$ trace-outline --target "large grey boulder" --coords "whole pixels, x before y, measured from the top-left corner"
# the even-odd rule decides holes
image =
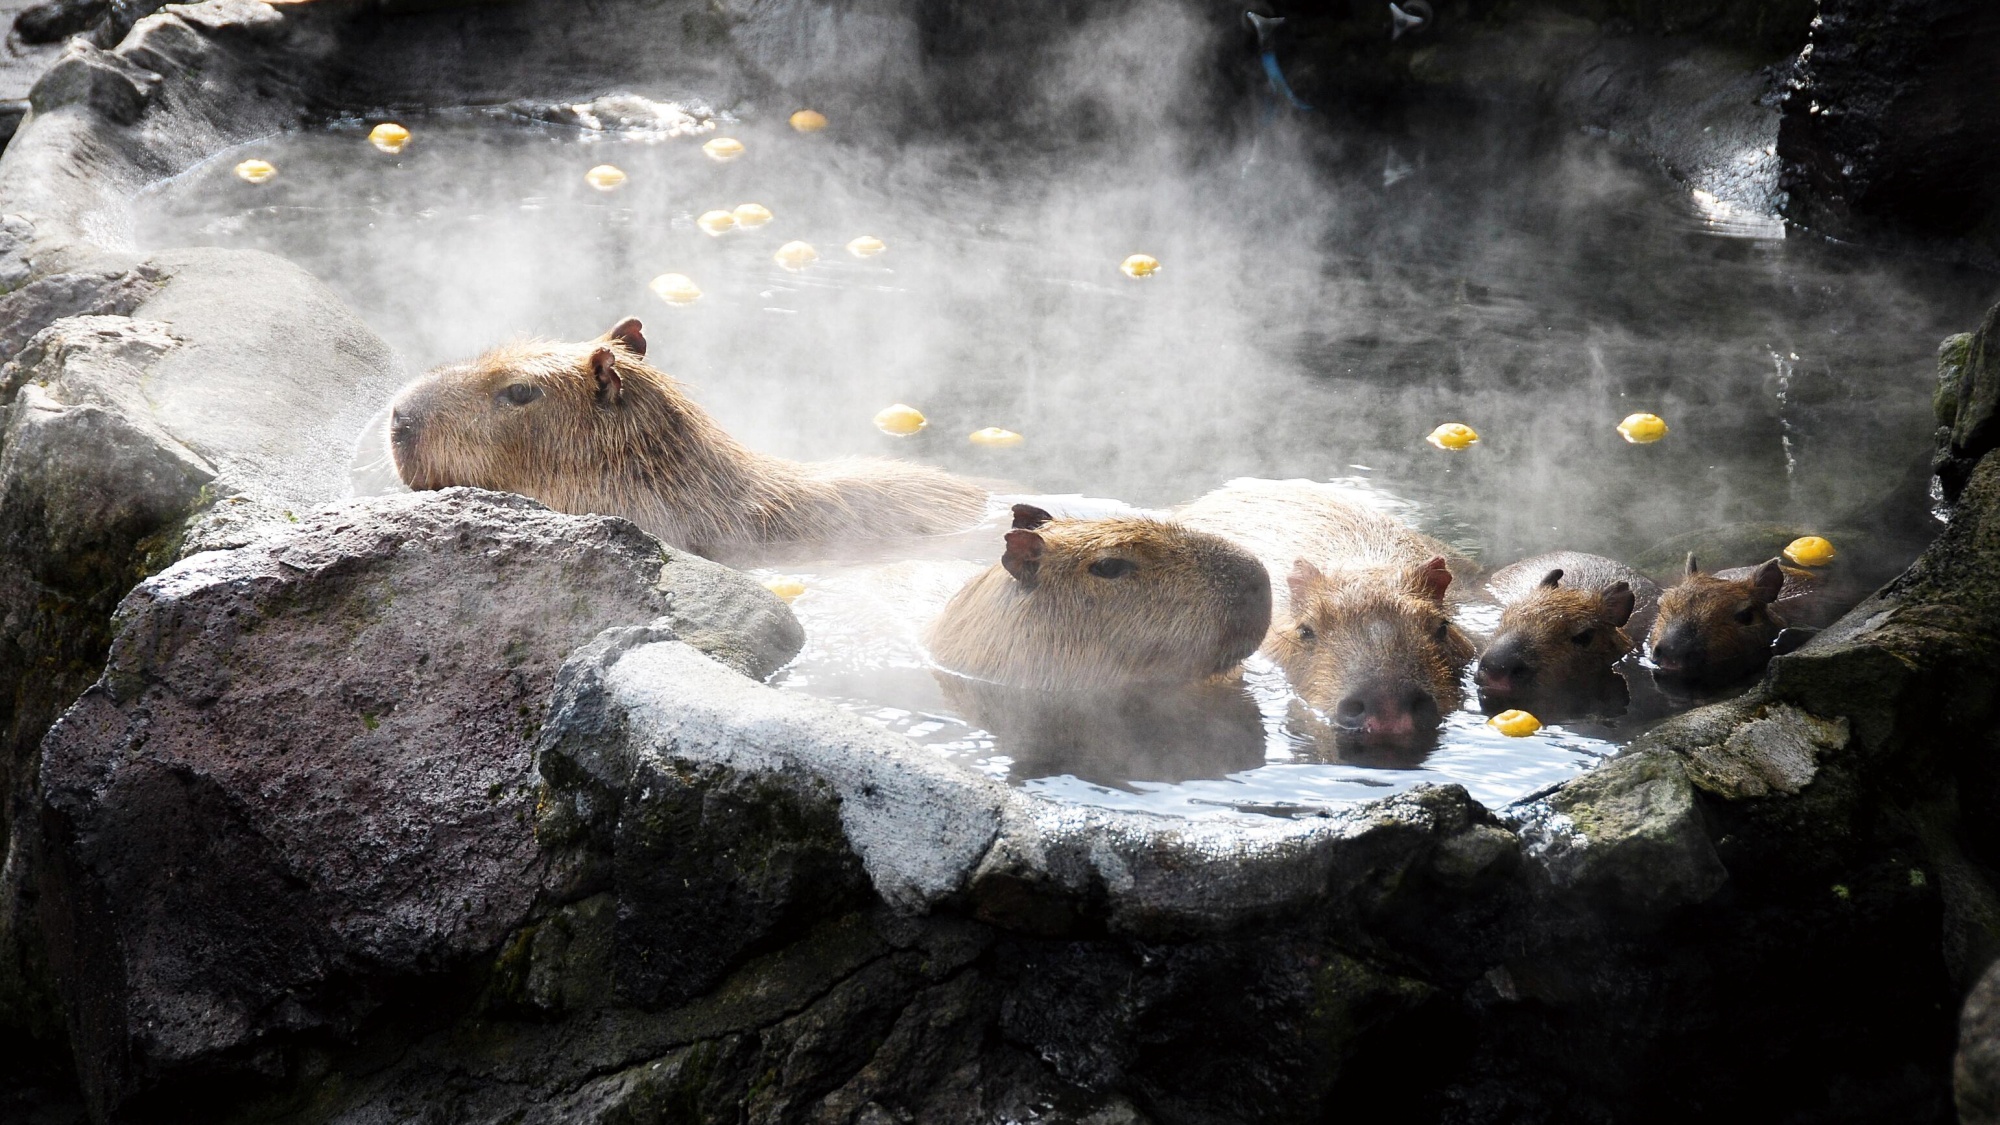
[[[16,830],[34,805],[35,749],[51,721],[97,678],[111,639],[111,612],[133,584],[195,550],[241,545],[343,495],[355,440],[370,412],[396,388],[403,374],[387,347],[319,282],[288,262],[257,252],[200,249],[164,253],[132,268],[48,277],[0,299],[0,333],[35,332],[0,374],[0,702],[0,1018],[0,1025],[46,1035],[53,1017],[46,995],[32,983],[41,976],[31,918],[34,832]]]
[[[141,1093],[258,1053],[287,1033],[351,1027],[403,979],[437,972],[497,947],[561,873],[535,839],[536,779],[531,758],[556,670],[568,650],[611,625],[651,621],[666,636],[678,621],[699,620],[705,635],[730,634],[721,651],[760,676],[790,656],[801,636],[789,613],[769,592],[706,561],[668,549],[623,520],[558,515],[520,497],[452,490],[334,506],[255,546],[195,556],[142,583],[123,604],[106,673],[51,731],[43,747],[44,921],[88,1092],[107,1114]]]

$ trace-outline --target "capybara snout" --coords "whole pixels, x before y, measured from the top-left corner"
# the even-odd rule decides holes
[[[1667,679],[1702,685],[1719,685],[1749,677],[1762,669],[1772,656],[1772,644],[1787,623],[1774,607],[1788,578],[1779,559],[1773,558],[1740,577],[1703,574],[1694,555],[1688,555],[1683,581],[1665,592],[1649,640],[1650,656],[1659,673]]]
[[[1437,701],[1425,687],[1411,680],[1390,678],[1365,682],[1355,686],[1335,707],[1331,718],[1339,729],[1365,736],[1400,739],[1416,739],[1422,732],[1435,728],[1442,718]]]

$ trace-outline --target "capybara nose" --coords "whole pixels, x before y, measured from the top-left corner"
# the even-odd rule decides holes
[[[1511,691],[1519,680],[1524,679],[1529,670],[1527,661],[1519,650],[1511,646],[1498,646],[1481,657],[1475,673],[1475,680],[1483,691]]]
[[[1651,655],[1654,663],[1660,671],[1672,674],[1688,672],[1696,661],[1698,647],[1693,630],[1678,626],[1669,629],[1653,647]]]
[[[1438,708],[1425,691],[1414,685],[1372,685],[1357,690],[1342,699],[1335,709],[1335,722],[1344,729],[1370,736],[1401,737],[1415,736],[1421,730],[1436,726]]]

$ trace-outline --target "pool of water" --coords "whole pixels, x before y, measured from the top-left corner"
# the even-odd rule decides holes
[[[539,110],[462,112],[409,121],[416,139],[399,155],[371,148],[363,121],[268,138],[219,155],[142,199],[136,239],[145,248],[200,244],[263,248],[296,260],[333,286],[416,369],[520,335],[592,337],[625,314],[646,319],[652,356],[751,447],[798,458],[874,453],[928,461],[1032,496],[1083,494],[1163,509],[1240,476],[1342,478],[1402,505],[1411,521],[1491,565],[1557,547],[1635,558],[1689,530],[1756,521],[1828,533],[1869,580],[1913,558],[1932,529],[1925,500],[1935,346],[1972,323],[2000,288],[1989,275],[1802,240],[1756,214],[1725,213],[1609,140],[1525,124],[1413,109],[1392,127],[1271,130],[1228,141],[1174,133],[1057,144],[1031,135],[887,138],[857,120],[801,135],[779,114],[738,121],[695,113],[548,122]],[[1241,809],[1306,813],[1423,781],[1454,780],[1496,805],[1531,794],[1607,753],[1632,724],[1503,739],[1469,712],[1451,716],[1438,750],[1409,771],[1327,760],[1290,729],[1273,671],[1254,663],[1246,676],[1263,756],[1131,777],[1019,758],[996,736],[956,714],[934,685],[907,622],[858,628],[860,617],[908,618],[912,602],[885,602],[866,569],[799,566],[808,648],[779,684],[827,696],[944,754],[1068,800],[1198,815]],[[774,213],[768,226],[710,236],[695,218],[754,201]],[[1663,415],[1672,433],[1656,445],[1627,445],[1614,426],[1637,410]],[[870,419],[894,401],[918,406],[929,425],[909,438],[881,434]],[[1472,424],[1482,441],[1456,454],[1426,445],[1423,435],[1447,420]],[[660,273],[687,274],[704,295],[672,307],[647,289]],[[821,258],[800,273],[779,267],[772,252],[793,239],[814,244]],[[1011,449],[973,446],[966,435],[993,425],[1025,436]],[[252,156],[276,165],[275,179],[252,186],[230,170]],[[998,533],[952,548],[965,563],[998,557]],[[721,164],[700,147],[717,134],[742,140],[744,155]],[[1160,273],[1133,281],[1117,267],[1134,252],[1158,257]],[[599,192],[584,173],[606,163],[627,173],[622,188]],[[841,249],[866,234],[888,250],[865,260]]]

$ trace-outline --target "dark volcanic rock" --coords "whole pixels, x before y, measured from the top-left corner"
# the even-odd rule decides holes
[[[1992,63],[2000,46],[2000,7],[1982,0],[1822,0],[1814,30],[1785,101],[1779,140],[1790,219],[1844,239],[1892,233],[1928,240],[1971,240],[1978,256],[1991,261],[2000,245],[1992,217],[2000,198],[2000,118],[1991,109],[2000,99],[2000,70]]]
[[[1941,347],[1939,387],[1934,400],[1939,433],[1934,466],[1947,499],[1957,499],[1979,460],[2000,445],[2000,307],[1990,310],[1977,333],[1952,337]]]
[[[705,561],[667,549],[622,520],[561,516],[519,497],[456,490],[388,498],[332,509],[261,545],[193,557],[139,586],[125,602],[106,674],[51,731],[44,748],[45,924],[88,1091],[108,1111],[154,1088],[215,1071],[270,1069],[258,1052],[284,1033],[345,1027],[383,999],[399,978],[439,970],[494,947],[525,919],[549,872],[531,825],[536,790],[530,751],[557,666],[570,648],[610,625],[692,614],[741,629],[766,672],[798,643],[795,623],[771,595]],[[706,604],[687,603],[730,583],[756,592]]]

